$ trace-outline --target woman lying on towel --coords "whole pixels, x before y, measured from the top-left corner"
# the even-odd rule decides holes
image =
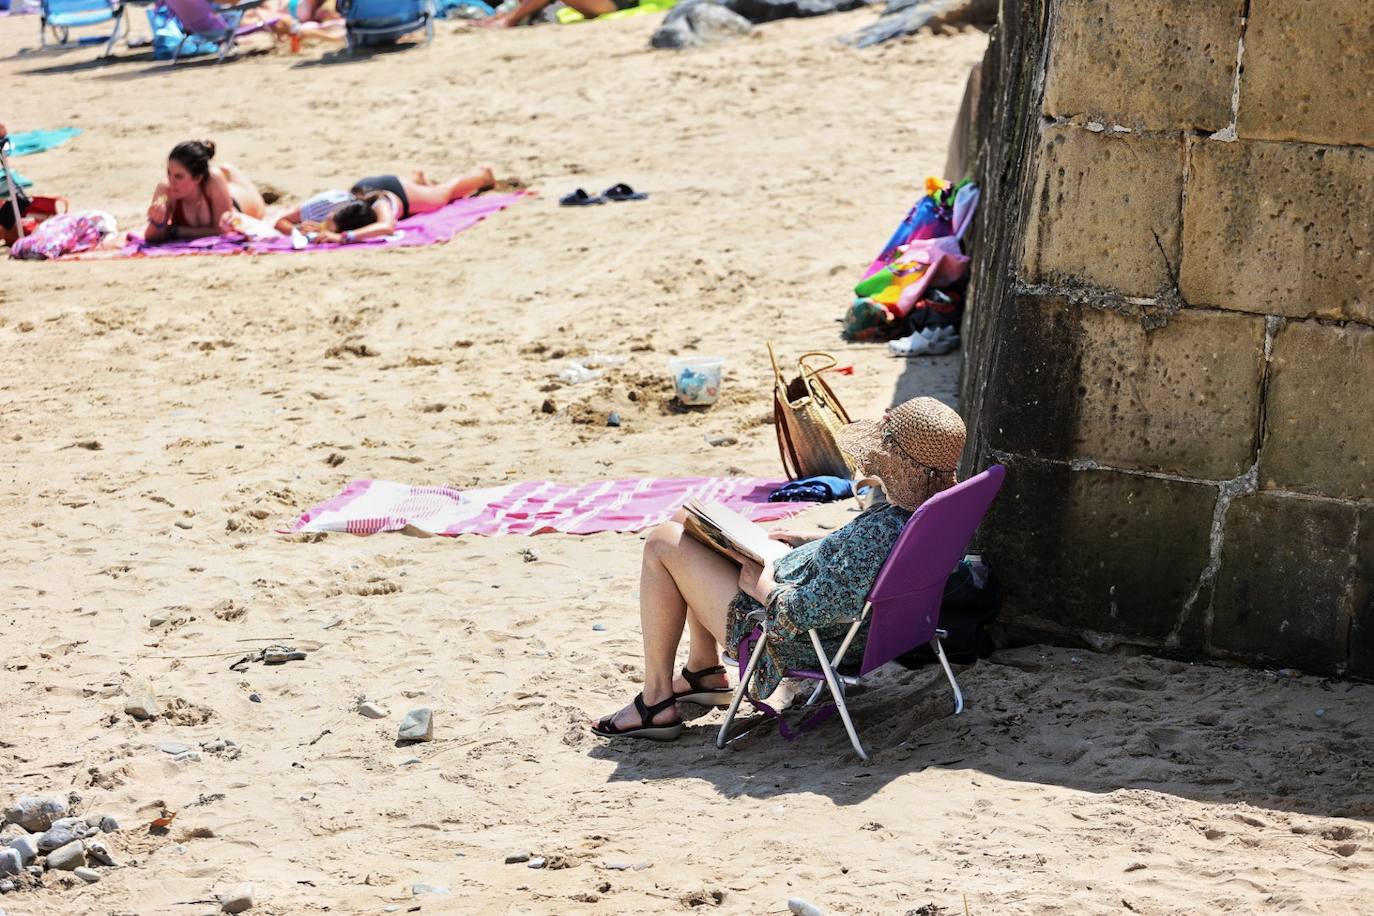
[[[181,239],[197,239],[221,234],[235,210],[260,220],[265,214],[266,205],[261,194],[248,176],[232,165],[214,163],[215,143],[208,141],[185,141],[174,148],[168,157],[166,181],[158,185],[147,213],[149,222],[145,234],[146,241],[153,243]]]
[[[442,182],[431,181],[422,170],[416,169],[410,179],[389,175],[365,178],[354,184],[350,192],[334,191],[322,192],[278,219],[275,227],[284,234],[298,228],[316,242],[344,243],[384,237],[395,232],[397,222],[410,216],[435,211],[452,202],[491,188],[495,183],[492,171],[484,167],[471,173]]]
[[[795,548],[764,567],[739,555],[734,563],[683,532],[682,517],[653,529],[644,546],[640,585],[640,609],[645,661],[645,686],[632,704],[592,725],[592,732],[603,737],[636,737],[663,741],[676,739],[684,728],[676,704],[726,705],[733,696],[723,667],[717,664],[717,645],[726,647],[738,658],[738,643],[756,627],[755,613],[765,615],[770,636],[755,675],[756,695],[767,698],[779,685],[783,670],[819,668],[807,630],[817,628],[827,653],[835,653],[853,618],[860,616],[867,593],[908,519],[923,501],[956,483],[955,471],[965,444],[965,426],[956,411],[933,399],[921,396],[890,409],[880,422],[856,422],[839,431],[840,446],[856,465],[881,481],[887,497],[836,531],[811,535],[774,531],[771,536]],[[684,625],[690,635],[686,664],[676,677],[673,668]],[[860,648],[867,634],[866,624],[854,638]]]

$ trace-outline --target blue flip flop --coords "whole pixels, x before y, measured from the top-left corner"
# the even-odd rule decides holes
[[[627,184],[619,183],[603,192],[602,197],[605,199],[618,202],[627,201],[643,200],[648,198],[648,194],[634,191],[634,189]]]
[[[589,195],[583,188],[579,188],[574,191],[562,197],[559,202],[561,206],[584,206],[605,204],[605,197]]]

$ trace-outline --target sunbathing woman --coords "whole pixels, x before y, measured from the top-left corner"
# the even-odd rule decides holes
[[[314,241],[339,243],[385,237],[395,231],[397,222],[410,216],[434,211],[453,201],[465,198],[494,186],[494,176],[489,168],[483,167],[472,173],[442,182],[431,182],[422,170],[415,170],[410,180],[390,175],[365,178],[354,184],[351,190],[352,200],[337,206],[321,223],[314,237]],[[279,231],[291,231],[282,227],[283,223],[300,224],[303,231],[310,231],[304,223],[301,208],[284,215],[278,222]]]
[[[235,210],[260,219],[265,213],[266,204],[250,178],[232,165],[214,163],[215,145],[212,141],[187,141],[177,145],[168,156],[166,181],[158,185],[152,203],[147,212],[149,222],[144,238],[150,242],[201,238],[220,234],[228,216]]]
[[[680,519],[656,527],[645,543],[640,582],[640,609],[645,661],[644,688],[632,704],[594,724],[591,731],[600,736],[674,740],[684,726],[675,704],[683,702],[722,706],[732,698],[724,668],[717,664],[718,644],[737,654],[739,641],[754,629],[753,613],[765,616],[770,636],[755,675],[756,695],[767,698],[778,686],[784,669],[819,667],[807,630],[817,628],[825,650],[833,655],[853,619],[860,615],[865,597],[908,518],[923,501],[956,483],[955,471],[966,440],[964,424],[956,412],[933,398],[915,398],[889,410],[880,422],[857,422],[840,430],[841,449],[861,468],[881,480],[888,501],[869,508],[838,531],[815,536],[775,531],[771,535],[795,548],[774,563],[761,566],[741,556],[733,563],[684,533]],[[674,677],[675,657],[685,625],[690,639],[685,667]],[[854,639],[860,648],[868,632],[865,624]]]
[[[523,0],[516,8],[506,13],[500,13],[475,21],[475,25],[485,28],[510,28],[521,24],[551,4],[554,0]],[[564,0],[565,4],[580,13],[587,19],[592,19],[605,14],[638,6],[638,0]]]

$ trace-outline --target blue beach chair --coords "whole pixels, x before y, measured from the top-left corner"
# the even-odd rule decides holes
[[[176,63],[186,45],[194,39],[217,47],[220,64],[235,49],[237,38],[270,27],[278,17],[244,26],[241,21],[246,13],[262,6],[265,0],[248,0],[231,7],[217,7],[209,0],[161,0],[182,27],[183,37],[174,50],[172,61]]]
[[[425,45],[432,41],[434,28],[435,10],[433,0],[338,0],[337,9],[345,16],[348,50],[352,52],[363,46],[390,42],[422,29],[425,33]]]
[[[47,31],[51,30],[58,46],[69,44],[70,29],[93,26],[112,21],[114,26],[105,45],[104,55],[107,56],[113,52],[116,42],[128,29],[122,0],[42,0],[40,20],[40,44],[43,49],[49,47]]]

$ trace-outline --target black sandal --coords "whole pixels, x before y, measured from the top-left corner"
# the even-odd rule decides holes
[[[677,739],[682,733],[683,723],[680,717],[672,722],[659,725],[653,724],[653,717],[677,703],[677,697],[671,697],[651,706],[646,705],[642,692],[634,698],[634,705],[640,716],[640,726],[622,729],[613,724],[614,715],[605,717],[592,727],[591,731],[598,736],[610,738],[628,737],[641,738],[658,741],[669,741]]]
[[[685,666],[680,673],[689,685],[689,690],[674,694],[676,702],[686,702],[706,706],[724,707],[730,704],[734,695],[734,689],[729,687],[719,688],[704,686],[701,682],[705,677],[725,673],[725,668],[719,665],[697,671],[689,671]]]

